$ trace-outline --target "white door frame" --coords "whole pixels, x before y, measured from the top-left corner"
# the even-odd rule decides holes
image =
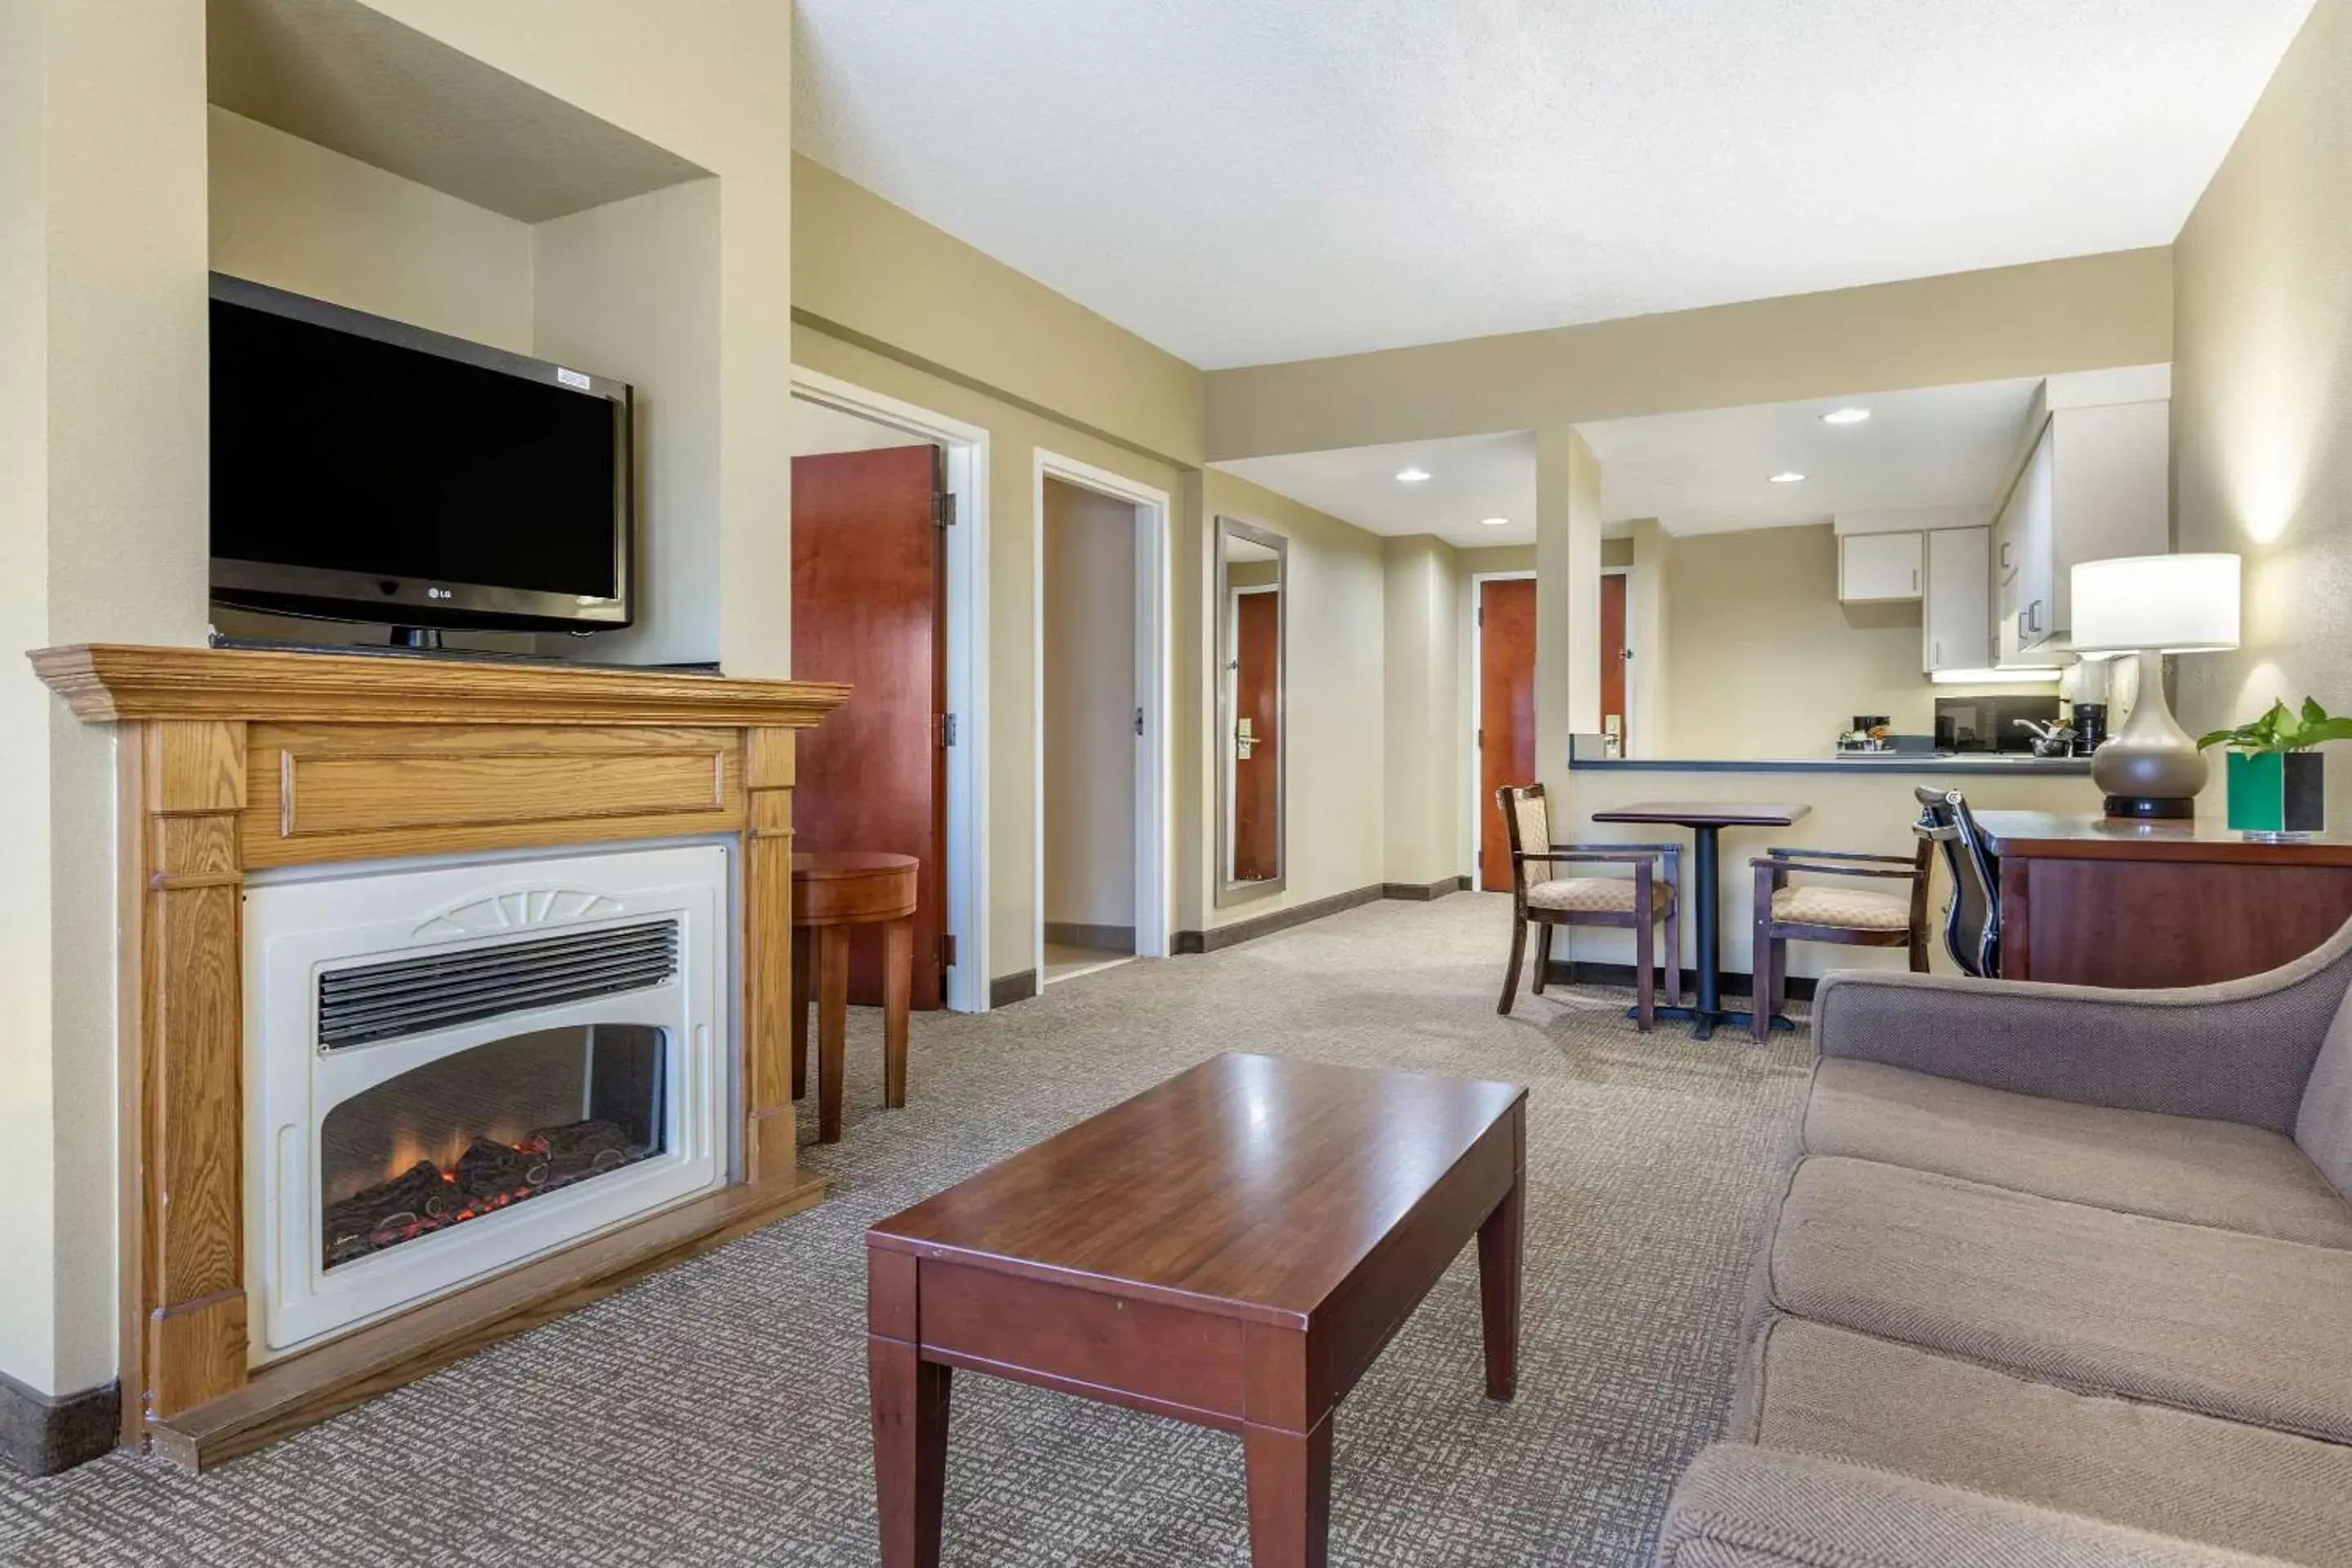
[[[1528,581],[1538,577],[1534,569],[1475,573],[1470,576],[1470,680],[1467,765],[1471,855],[1468,871],[1474,891],[1479,889],[1483,859],[1484,801],[1481,795],[1481,747],[1479,740],[1483,725],[1483,626],[1479,620],[1483,584],[1495,581]]]
[[[1033,865],[1034,966],[1041,987],[1045,972],[1045,482],[1050,478],[1131,504],[1136,510],[1135,626],[1136,705],[1143,718],[1135,752],[1135,952],[1138,957],[1168,957],[1172,921],[1172,758],[1168,721],[1171,706],[1171,499],[1168,493],[1103,468],[1040,447],[1033,449],[1033,712],[1034,716]]]
[[[988,807],[989,685],[988,514],[990,438],[987,429],[795,364],[791,372],[793,395],[899,430],[941,448],[957,521],[946,532],[948,710],[954,736],[948,761],[945,931],[955,942],[956,963],[947,971],[946,1005],[956,1012],[986,1012],[990,1005]]]

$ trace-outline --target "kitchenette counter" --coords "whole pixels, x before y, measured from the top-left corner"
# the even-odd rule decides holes
[[[1571,757],[1570,767],[1576,772],[1681,773],[1790,773],[2043,776],[2088,775],[2091,765],[2089,757],[2040,758],[2022,753],[1891,753],[1876,756],[1843,756],[1772,760]]]

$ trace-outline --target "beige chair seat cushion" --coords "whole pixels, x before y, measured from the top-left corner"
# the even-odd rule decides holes
[[[1780,1448],[1888,1468],[1920,1479],[2186,1540],[2301,1563],[2339,1563],[2352,1537],[2352,1447],[2129,1400],[2090,1395],[1801,1319],[1773,1320],[1751,1350],[1748,1382],[1762,1395],[1729,1435]]]
[[[1636,908],[1635,881],[1631,877],[1572,878],[1535,882],[1527,889],[1526,900],[1530,908],[1579,912],[1633,914]],[[1671,900],[1664,881],[1653,881],[1653,917],[1663,917]]]
[[[2090,1393],[2106,1393],[2344,1443],[2352,1434],[2352,1252],[2125,1214],[1867,1161],[1811,1155],[1796,1165],[1769,1244],[1762,1287],[1776,1310]]]
[[[2134,1214],[2326,1246],[2352,1247],[2352,1208],[2295,1143],[2280,1133],[2235,1123],[2084,1105],[1995,1089],[1866,1060],[1826,1058],[1818,1065],[1801,1130],[1805,1153],[1866,1159]]]
[[[1770,910],[1773,920],[1785,923],[1869,931],[1906,931],[1910,926],[1910,898],[1864,889],[1808,885],[1778,889],[1771,895]]]

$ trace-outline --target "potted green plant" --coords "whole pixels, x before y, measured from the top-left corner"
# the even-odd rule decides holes
[[[2306,698],[2298,712],[2280,700],[2258,719],[2232,729],[2211,731],[2199,739],[2200,750],[2218,744],[2227,745],[2227,823],[2230,829],[2255,834],[2294,835],[2322,831],[2325,814],[2323,758],[2315,748],[2327,742],[2352,739],[2352,717],[2331,717],[2314,699]]]

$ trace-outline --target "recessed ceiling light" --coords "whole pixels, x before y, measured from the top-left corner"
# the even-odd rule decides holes
[[[1482,526],[1492,527],[1507,526],[1511,520],[1507,517],[1495,516],[1480,519]]]
[[[1394,477],[1398,482],[1407,484],[1419,484],[1428,481],[1433,476],[1427,471],[1418,468],[1410,467],[1398,471]]]
[[[1769,482],[1779,484],[1792,484],[1804,481],[1806,476],[1801,472],[1791,471],[1785,471],[1770,476]]]
[[[1822,422],[1835,426],[1852,425],[1866,421],[1871,417],[1871,410],[1856,406],[1845,406],[1822,415]]]

